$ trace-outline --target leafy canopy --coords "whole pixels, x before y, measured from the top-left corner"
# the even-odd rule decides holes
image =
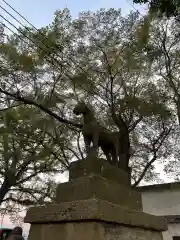
[[[154,163],[160,164],[167,172],[174,173],[169,163],[175,160],[178,164],[179,144],[174,144],[179,138],[179,124],[177,120],[178,113],[177,102],[180,101],[179,94],[170,83],[174,82],[177,89],[179,85],[177,57],[179,53],[178,44],[174,47],[175,34],[178,26],[173,20],[171,28],[171,37],[166,37],[166,45],[173,45],[172,63],[174,70],[167,68],[168,59],[165,49],[163,51],[165,26],[167,22],[146,19],[148,31],[144,24],[144,19],[136,12],[131,12],[128,16],[123,17],[120,10],[111,9],[107,10],[103,9],[96,12],[82,12],[77,19],[73,19],[67,9],[57,11],[51,24],[37,31],[31,28],[24,28],[17,34],[11,35],[0,47],[1,74],[0,89],[1,96],[0,105],[1,110],[0,115],[3,121],[1,143],[1,158],[0,162],[2,169],[1,177],[2,183],[0,193],[6,181],[8,172],[13,169],[13,180],[11,184],[7,185],[5,194],[1,200],[14,201],[20,204],[33,204],[53,200],[53,192],[56,185],[52,176],[67,170],[71,161],[85,158],[84,146],[80,132],[82,121],[73,115],[72,110],[78,100],[83,99],[92,105],[96,115],[101,124],[110,129],[119,133],[122,161],[126,161],[132,168],[132,182],[137,185],[144,181],[161,180]],[[177,43],[180,36],[176,36]]]

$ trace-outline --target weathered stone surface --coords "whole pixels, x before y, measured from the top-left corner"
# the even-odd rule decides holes
[[[41,224],[36,224],[32,226],[29,235],[28,240],[56,240],[54,239],[63,240],[104,240],[103,235],[102,229],[100,229],[100,225],[99,225],[94,222],[85,222],[81,223],[77,222],[72,222],[74,223],[51,224],[49,225],[45,224],[39,225]]]
[[[106,223],[104,225],[103,223],[104,235],[103,233],[104,237],[103,239],[108,240],[162,240],[162,234],[161,232],[149,230],[141,228],[133,228],[122,226]]]
[[[131,209],[142,210],[142,206],[141,195],[140,193],[135,191],[129,187],[127,187],[121,184],[117,184],[117,183],[112,181],[108,181],[108,180],[99,176],[95,176],[83,177],[71,180],[69,181],[71,182],[63,183],[59,184],[58,188],[57,189],[57,197],[56,202],[59,203],[63,202],[72,201],[85,200],[94,198],[102,200],[105,200],[122,206],[126,206]]]
[[[57,204],[52,204],[42,207],[31,207],[28,211],[24,221],[31,224],[30,234],[27,240],[47,240],[52,239],[75,240],[148,240],[162,240],[162,236],[161,231],[167,230],[167,225],[164,218],[151,215],[142,212],[141,194],[136,192],[131,188],[129,174],[122,170],[110,165],[106,160],[93,158],[75,162],[70,165],[70,181],[66,183],[60,184],[57,190]]]
[[[94,221],[94,220],[101,221],[116,223],[134,227],[139,227],[154,230],[163,231],[167,229],[167,225],[165,219],[163,218],[147,214],[139,211],[133,210],[105,201],[95,199],[91,200],[85,200],[74,202],[65,202],[60,204],[56,204],[42,207],[33,207],[29,209],[25,218],[25,222],[32,223],[49,223],[75,221],[89,220]]]
[[[90,159],[90,158],[79,161],[73,162],[71,163],[69,171],[69,179],[72,180],[80,177],[87,176],[98,175],[103,177],[109,180],[111,180],[127,186],[130,186],[130,175],[126,172],[119,168],[110,164],[106,160],[98,158],[98,159],[94,157],[95,158]]]
[[[92,222],[71,222],[73,223],[50,224],[35,224],[31,227],[29,235],[28,240],[48,240],[52,239],[73,240],[129,240],[162,240],[162,235],[160,232],[144,229],[136,228],[132,228],[109,223],[105,223],[99,222],[100,223]]]

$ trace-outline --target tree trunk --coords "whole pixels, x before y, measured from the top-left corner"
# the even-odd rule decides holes
[[[130,156],[130,144],[128,128],[124,126],[123,126],[119,132],[119,160],[118,167],[122,169],[130,174],[129,162]]]
[[[178,98],[178,101],[176,103],[177,112],[178,122],[180,126],[180,98]]]
[[[5,178],[2,185],[0,189],[0,205],[1,205],[5,197],[5,196],[8,192],[10,188],[11,187],[7,178]]]

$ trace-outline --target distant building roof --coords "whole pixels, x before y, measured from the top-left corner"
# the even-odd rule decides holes
[[[141,186],[136,188],[138,191],[143,192],[160,192],[166,190],[171,190],[169,191],[173,190],[178,189],[180,190],[180,182],[172,182],[170,183],[157,184],[151,185]],[[167,223],[171,224],[180,223],[180,215],[164,215],[160,217],[164,217],[167,221]]]
[[[167,183],[159,184],[149,185],[137,187],[137,191],[138,190],[142,192],[149,191],[154,191],[169,190],[180,189],[180,182],[170,182],[172,183]]]

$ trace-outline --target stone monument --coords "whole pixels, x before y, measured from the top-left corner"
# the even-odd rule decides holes
[[[59,184],[57,191],[57,195],[56,204],[46,206],[34,207],[29,209],[25,218],[25,222],[30,223],[31,226],[28,240],[48,240],[52,239],[67,240],[153,240],[162,240],[162,232],[168,228],[164,218],[147,214],[142,212],[142,206],[141,193],[137,192],[131,188],[128,173],[110,164],[105,159],[89,159],[73,162],[70,166],[69,182]]]
[[[25,218],[25,222],[31,224],[28,240],[49,240],[53,239],[62,240],[163,240],[162,231],[167,230],[167,225],[165,219],[160,217],[147,214],[142,212],[142,204],[141,193],[131,188],[129,173],[115,166],[109,161],[99,158],[91,152],[86,159],[71,163],[69,173],[69,182],[59,184],[57,191],[56,204],[50,204],[46,206],[33,207],[29,209]],[[96,145],[98,145],[95,138]]]

